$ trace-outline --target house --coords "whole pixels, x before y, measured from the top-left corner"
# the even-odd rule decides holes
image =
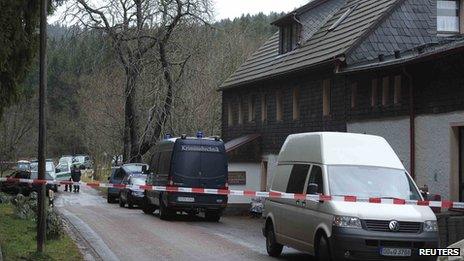
[[[464,0],[314,0],[273,22],[279,30],[226,80],[219,89],[222,93],[222,129],[224,139],[232,144],[244,143],[229,150],[230,168],[247,176],[259,177],[261,190],[268,188],[273,175],[279,150],[288,135],[293,133],[323,131],[353,132],[380,135],[388,140],[419,185],[428,187],[431,193],[453,200],[464,201]]]

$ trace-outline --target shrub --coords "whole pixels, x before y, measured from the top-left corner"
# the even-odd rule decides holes
[[[21,219],[28,219],[37,220],[37,210],[38,212],[37,199],[38,195],[36,192],[32,192],[29,197],[25,197],[24,195],[20,194],[14,197],[11,201],[14,206],[14,212],[16,216]],[[47,239],[53,240],[54,239],[59,239],[63,232],[63,223],[61,218],[56,212],[54,208],[50,206],[46,210],[47,215],[46,219],[47,227]]]
[[[10,195],[0,192],[0,204],[6,204],[11,202],[12,197]]]

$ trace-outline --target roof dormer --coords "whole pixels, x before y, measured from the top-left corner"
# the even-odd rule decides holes
[[[289,23],[281,24],[279,27],[279,52],[280,54],[284,54],[290,52],[294,50],[300,45],[301,25],[296,22],[291,22]]]

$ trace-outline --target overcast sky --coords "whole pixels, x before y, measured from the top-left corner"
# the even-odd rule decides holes
[[[298,7],[303,5],[309,1],[307,0],[214,0],[215,6],[216,20],[220,20],[226,18],[235,18],[247,13],[254,14],[262,12],[267,14],[271,12],[288,12],[293,10]]]
[[[267,14],[271,12],[288,12],[307,3],[310,0],[213,0],[214,4],[215,16],[216,20],[239,17],[243,14],[256,14],[260,12]],[[64,11],[64,7],[58,9],[55,15],[49,18],[49,23],[54,23],[59,21]]]

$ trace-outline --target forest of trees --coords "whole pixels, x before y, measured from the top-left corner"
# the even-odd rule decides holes
[[[58,157],[65,154],[86,153],[91,155],[97,165],[109,163],[112,156],[123,154],[125,133],[125,91],[127,77],[113,44],[104,30],[74,26],[67,27],[57,24],[49,26],[49,60],[47,104],[47,157]],[[162,127],[161,133],[150,132],[158,135],[156,139],[167,133],[178,135],[185,133],[192,135],[198,130],[202,130],[208,135],[220,135],[221,107],[221,95],[216,89],[230,74],[276,30],[270,23],[281,14],[259,15],[249,15],[231,20],[224,20],[211,24],[193,23],[175,33],[175,44],[171,44],[169,55],[179,58],[179,69],[174,72],[181,72],[172,91],[172,104],[170,113]],[[35,62],[26,79],[21,85],[21,98],[14,104],[5,109],[0,125],[0,159],[12,161],[22,158],[34,158],[37,151],[37,114],[38,62]],[[156,62],[158,58],[156,53],[148,53],[144,66],[137,81],[137,91],[134,98],[136,120],[135,122],[136,138],[143,140],[150,131],[145,123],[151,114],[161,113],[157,106],[163,105],[163,99],[166,95],[165,71]]]

